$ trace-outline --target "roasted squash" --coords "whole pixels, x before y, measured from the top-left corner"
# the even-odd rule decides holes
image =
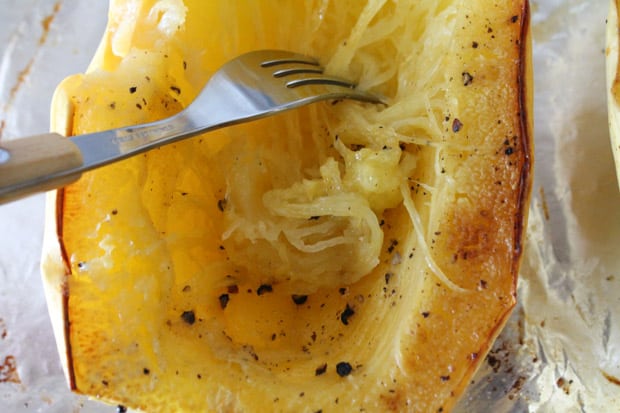
[[[606,34],[606,75],[608,112],[610,132],[611,145],[616,167],[618,182],[620,188],[620,69],[620,56],[619,51],[620,33],[618,13],[619,11],[619,5],[617,0],[611,0],[607,21]]]
[[[43,267],[50,311],[71,388],[108,402],[151,411],[289,411],[293,412],[372,411],[448,411],[462,393],[513,309],[532,178],[531,70],[528,1],[459,1],[319,0],[291,1],[111,0],[108,28],[87,73],[68,78],[58,88],[53,101],[52,127],[68,136],[171,116],[190,103],[213,72],[231,57],[255,49],[288,49],[318,57],[330,73],[353,79],[363,88],[385,96],[386,106],[347,101],[320,103],[273,117],[195,137],[86,174],[77,182],[49,196]]]

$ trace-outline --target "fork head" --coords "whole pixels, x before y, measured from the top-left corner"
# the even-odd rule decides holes
[[[212,76],[198,100],[211,99],[217,95],[220,105],[234,105],[231,109],[241,113],[252,113],[251,117],[264,116],[323,100],[331,100],[350,99],[374,103],[383,103],[382,99],[376,95],[356,88],[355,84],[345,79],[325,74],[318,61],[311,57],[283,50],[261,50],[247,53],[229,61]]]

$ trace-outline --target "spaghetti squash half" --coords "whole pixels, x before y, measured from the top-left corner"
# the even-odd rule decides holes
[[[530,191],[532,155],[530,50],[527,1],[461,0],[390,1],[324,0],[289,1],[111,0],[108,28],[87,73],[68,78],[58,87],[53,104],[53,129],[68,136],[164,118],[188,105],[215,70],[234,56],[256,49],[287,49],[318,57],[330,73],[355,80],[361,88],[385,95],[388,106],[346,101],[320,103],[266,119],[217,131],[152,151],[84,175],[79,181],[50,195],[43,265],[50,311],[71,388],[108,402],[151,411],[325,411],[448,411],[462,393],[515,305],[515,291]]]
[[[616,0],[610,0],[610,6],[606,23],[606,81],[607,91],[606,89],[611,146],[616,168],[616,172],[619,188],[620,186],[620,69],[620,30],[618,14],[619,12],[619,2]]]

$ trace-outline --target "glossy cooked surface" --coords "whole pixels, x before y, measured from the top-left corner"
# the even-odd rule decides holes
[[[361,86],[385,94],[391,103],[385,108],[351,102],[326,103],[199,137],[93,172],[58,194],[57,213],[60,246],[68,272],[63,278],[69,377],[75,390],[150,411],[171,409],[252,410],[447,410],[465,387],[515,303],[515,290],[531,177],[530,81],[527,3],[471,2],[464,6],[456,2],[316,2],[283,4],[186,2],[186,13],[173,2],[159,8],[147,2],[113,1],[109,29],[88,73],[61,84],[55,104],[69,113],[58,112],[57,127],[79,133],[162,118],[185,107],[213,71],[231,56],[256,48],[286,48],[317,56],[332,72],[359,80]]]

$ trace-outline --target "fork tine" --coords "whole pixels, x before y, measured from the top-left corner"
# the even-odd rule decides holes
[[[318,66],[321,64],[317,60],[307,56],[299,55],[289,57],[285,58],[280,58],[268,60],[261,62],[261,67],[271,67],[280,65],[291,64],[301,64],[313,66]]]
[[[327,76],[321,76],[319,77],[309,77],[298,79],[292,80],[286,83],[287,88],[296,88],[301,86],[310,85],[330,85],[339,86],[351,89],[356,89],[356,84],[350,82],[340,78]]]
[[[322,74],[324,69],[320,68],[316,69],[312,68],[305,68],[295,67],[297,68],[292,68],[277,70],[273,72],[273,76],[277,78],[283,77],[291,75],[304,74]]]
[[[318,60],[308,56],[297,54],[265,60],[260,63],[260,67],[267,68],[285,65],[296,65],[294,66],[276,70],[272,73],[272,77],[279,78],[296,75],[311,75],[309,76],[287,81],[286,86],[289,88],[295,88],[308,85],[331,85],[343,87],[350,89],[355,89],[356,84],[341,78],[323,75],[324,71]],[[300,65],[306,65],[310,67],[300,67]],[[313,75],[321,75],[319,76],[311,76]]]

